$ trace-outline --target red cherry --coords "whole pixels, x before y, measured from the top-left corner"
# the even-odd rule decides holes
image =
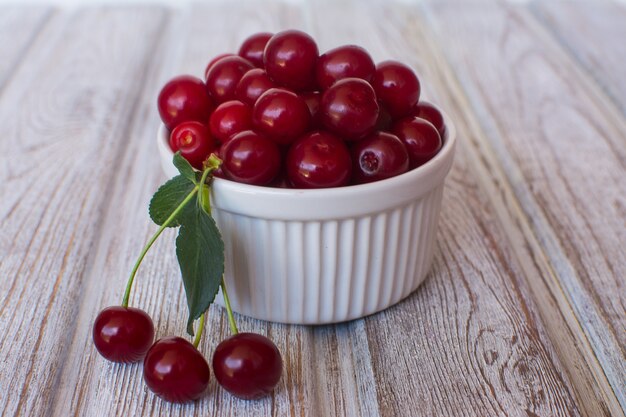
[[[281,166],[281,161],[280,152],[276,143],[252,131],[245,131],[237,134],[222,146],[221,151],[221,155],[223,162],[221,166],[226,177],[227,178],[238,182],[257,185],[265,185],[270,183],[277,175]]]
[[[282,360],[279,350],[273,342],[262,335],[250,333],[239,333],[223,341],[217,346],[212,359],[213,371],[218,382],[225,390],[238,397],[246,399],[256,399],[269,394],[275,388],[279,381],[282,373]]]
[[[222,142],[226,142],[235,134],[245,130],[249,130],[253,124],[251,118],[252,113],[251,109],[248,105],[236,100],[221,103],[211,115],[209,121],[210,130],[213,136]]]
[[[295,187],[300,188],[321,188],[345,186],[349,184],[352,168],[350,154],[346,144],[340,139],[329,133],[321,131],[309,133],[299,139],[291,146],[286,159],[286,165],[289,182]]]
[[[441,113],[437,107],[430,103],[425,101],[421,101],[417,103],[417,104],[412,113],[413,116],[421,118],[426,120],[433,124],[438,131],[443,140],[445,132],[446,129],[443,117]]]
[[[246,72],[253,68],[253,65],[248,61],[238,56],[227,56],[219,60],[209,68],[206,74],[206,82],[207,90],[212,99],[218,104],[227,101],[235,99],[235,90],[240,80]]]
[[[166,401],[180,403],[199,399],[205,392],[209,384],[210,372],[209,365],[200,352],[188,341],[179,337],[166,337],[155,342],[146,355],[143,368],[144,381],[150,390]]]
[[[309,110],[311,117],[311,127],[316,128],[320,124],[319,117],[319,108],[321,100],[321,93],[316,91],[308,92],[300,93],[299,95],[305,102]]]
[[[423,119],[415,117],[411,117],[395,122],[391,130],[405,145],[409,155],[410,161],[410,170],[424,164],[438,153],[442,146],[442,140],[436,128],[429,122]]]
[[[259,68],[263,67],[263,55],[266,44],[273,35],[272,33],[257,33],[247,38],[242,44],[239,50],[238,55],[248,60],[255,66]]]
[[[208,127],[198,122],[184,122],[177,126],[171,133],[170,140],[170,144],[173,144],[172,149],[176,151],[180,151],[182,156],[196,169],[202,170],[204,161],[217,147],[217,143],[210,133]]]
[[[253,106],[258,98],[267,90],[277,87],[274,82],[272,82],[263,69],[256,68],[249,71],[242,77],[237,86],[236,91],[236,95],[237,99],[251,106]]]
[[[403,143],[397,136],[383,132],[377,132],[356,143],[352,148],[353,174],[353,180],[357,183],[364,183],[376,181],[395,176],[403,173],[407,171],[409,164],[409,159],[407,151]]]
[[[99,313],[95,320],[92,333],[95,346],[98,351],[105,359],[115,362],[129,363],[141,360],[145,355],[154,339],[154,328],[152,320],[148,314],[142,310],[130,307],[114,306],[106,308]]]
[[[367,81],[356,78],[347,78],[338,81],[323,93],[320,104],[319,115],[321,123],[329,130],[346,140],[358,140],[370,132],[375,126],[379,113],[379,109],[374,90]]]
[[[280,32],[271,37],[266,46],[264,53],[264,65],[269,77],[280,85],[291,89],[295,91],[300,91],[314,88],[315,84],[315,68],[318,55],[318,49],[314,40],[307,34],[303,32],[295,30],[289,30]]]
[[[354,45],[346,45],[331,50],[321,55],[317,61],[316,72],[317,85],[324,90],[330,87],[336,81],[342,79],[351,77],[364,79],[369,82],[372,78],[376,68],[372,59],[365,49]]]
[[[282,144],[287,144],[292,143],[295,139],[306,131],[309,126],[311,117],[309,110],[305,101],[293,92],[282,89],[275,88],[267,91],[260,96],[253,107],[252,120],[255,129],[264,134],[277,143]]]
[[[204,74],[206,80],[208,72],[216,62],[223,58],[227,57],[236,56],[235,54],[229,53],[225,53],[215,56],[207,65]]]
[[[213,109],[213,104],[207,92],[204,83],[198,78],[192,76],[183,75],[174,78],[167,83],[161,90],[158,97],[158,108],[160,116],[164,124],[170,131],[179,124],[186,121],[205,121],[208,116]]]
[[[420,91],[420,84],[418,79],[414,72],[407,66],[397,61],[385,61],[378,64],[372,81],[372,85],[378,98],[388,110],[394,120],[410,114],[419,99]]]

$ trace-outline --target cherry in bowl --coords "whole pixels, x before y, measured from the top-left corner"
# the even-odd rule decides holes
[[[378,98],[389,112],[394,120],[409,115],[417,103],[419,99],[421,89],[419,81],[414,72],[406,65],[396,61],[388,60],[378,64],[372,81],[372,85]]]
[[[407,171],[409,167],[409,156],[406,147],[398,137],[389,133],[381,132],[377,132],[354,144],[352,148],[353,172],[353,179],[355,183],[366,183],[381,180],[399,175]]]
[[[327,132],[321,131],[307,134],[300,138],[290,147],[286,160],[286,168],[289,181],[295,188],[319,188],[338,187],[348,185],[351,177],[351,160],[348,148],[342,140]]]
[[[249,106],[237,100],[232,100],[220,104],[212,114],[209,119],[209,126],[212,135],[223,143],[228,141],[234,135],[245,130],[249,130],[252,126],[252,112]]]
[[[295,30],[287,30],[275,34],[268,42],[265,48],[263,61],[266,70],[271,79],[280,85],[295,91],[312,90],[315,86],[315,71],[319,52],[315,41],[307,34],[303,32]]]
[[[336,82],[328,89],[322,95],[319,107],[319,119],[324,127],[346,140],[358,140],[372,131],[378,121],[379,108],[375,93],[371,85],[362,79],[354,78],[346,78]]]
[[[323,90],[327,89],[335,82],[341,79],[348,78],[360,78],[369,82],[372,78],[376,68],[372,59],[366,50],[356,45],[345,45],[331,50],[321,55],[317,61],[316,70],[316,78],[319,88]]]
[[[195,168],[201,170],[206,159],[217,147],[217,143],[211,134],[208,127],[201,123],[195,121],[180,123],[171,133],[169,142],[171,149],[175,152],[180,151],[182,156]]]
[[[239,49],[238,55],[246,59],[254,65],[259,68],[263,67],[263,56],[266,44],[273,35],[272,33],[264,32],[254,34],[244,40]]]
[[[208,117],[214,107],[213,103],[208,94],[204,83],[198,78],[191,76],[183,75],[174,78],[164,85],[159,94],[157,102],[158,110],[161,118],[166,127],[171,130],[181,123],[187,121],[195,121],[204,122]]]
[[[238,56],[226,56],[213,64],[208,70],[206,74],[206,87],[209,94],[216,104],[231,100],[236,99],[236,89],[239,82],[246,72],[254,68],[250,62]]]
[[[311,121],[311,115],[308,107],[305,101],[300,97],[294,93],[285,89],[274,88],[267,91],[260,96],[253,107],[252,120],[254,128],[276,142],[285,145],[293,142],[308,129]]]
[[[408,168],[413,169],[422,165],[431,159],[438,153],[442,146],[442,141],[438,131],[431,123],[426,120],[415,117],[409,117],[396,122],[393,126],[391,130],[406,146],[409,156],[410,163]]]
[[[433,124],[438,131],[443,140],[445,132],[446,129],[443,116],[439,109],[436,106],[429,102],[423,101],[419,101],[415,107],[412,113],[413,116],[421,118],[426,120]]]
[[[237,134],[221,147],[219,152],[220,156],[223,161],[221,168],[225,178],[242,183],[257,185],[266,185],[270,183],[275,179],[279,172],[281,167],[281,158],[280,151],[276,143],[253,131],[245,131]]]

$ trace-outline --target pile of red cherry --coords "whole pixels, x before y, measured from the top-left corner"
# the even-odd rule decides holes
[[[179,76],[168,82],[161,90],[158,100],[159,113],[170,134],[169,145],[174,152],[179,151],[195,167],[201,170],[203,162],[213,152],[224,161],[216,175],[235,181],[249,184],[301,188],[324,188],[371,182],[398,175],[423,164],[435,156],[441,148],[445,127],[442,115],[432,104],[420,100],[420,84],[416,75],[408,66],[396,61],[385,61],[375,65],[367,50],[353,45],[341,46],[320,55],[315,41],[308,34],[294,30],[272,33],[259,33],[251,36],[242,43],[238,55],[226,54],[215,57],[207,66],[204,80],[191,76]]]

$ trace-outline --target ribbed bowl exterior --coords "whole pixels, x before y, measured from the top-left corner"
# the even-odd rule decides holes
[[[446,117],[447,130],[444,146],[437,156],[423,166],[391,179],[363,185],[319,190],[299,190],[252,186],[215,178],[211,192],[213,215],[223,236],[226,253],[225,278],[233,310],[247,316],[275,322],[302,324],[321,324],[347,321],[375,313],[395,304],[413,292],[424,280],[431,266],[445,177],[451,168],[456,140],[454,127]],[[173,154],[169,147],[166,129],[162,125],[157,136],[163,170],[171,176],[178,174],[171,161]],[[215,301],[223,305],[221,292]]]
[[[405,298],[421,284],[430,268],[442,195],[443,186],[438,186],[421,199],[386,211],[349,219],[317,221],[288,221],[253,218],[217,210],[213,214],[223,234],[226,247],[226,280],[233,309],[241,314],[269,321],[304,324],[315,324],[339,322],[362,317],[382,310]],[[220,293],[217,302],[223,304]]]

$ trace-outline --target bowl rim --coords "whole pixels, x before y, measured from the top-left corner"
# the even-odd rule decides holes
[[[456,145],[456,129],[447,114],[441,110],[446,128],[442,149],[425,164],[397,176],[369,183],[328,188],[308,189],[278,188],[245,184],[221,178],[214,178],[211,193],[215,208],[249,216],[288,220],[320,219],[350,217],[383,210],[405,204],[418,198],[442,183],[451,167]],[[174,153],[169,146],[169,138],[165,126],[161,122],[157,134],[157,142],[163,168],[166,173],[174,173],[172,161]]]

